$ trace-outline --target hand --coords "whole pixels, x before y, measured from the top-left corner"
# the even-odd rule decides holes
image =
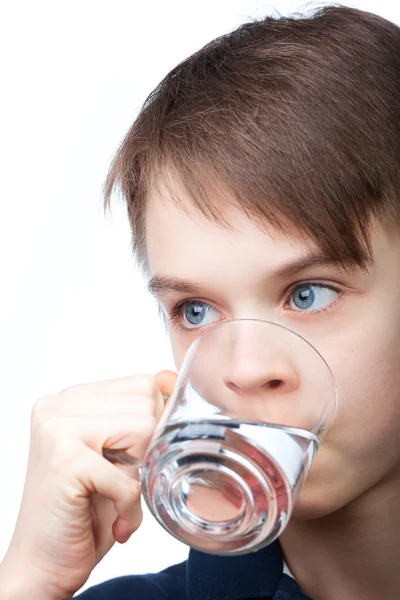
[[[32,412],[31,441],[26,480],[19,514],[13,538],[0,568],[0,588],[5,589],[9,577],[24,579],[24,590],[30,591],[31,597],[69,599],[85,582],[95,566],[117,541],[123,544],[140,525],[142,516],[137,466],[143,457],[164,407],[163,395],[170,395],[177,374],[165,370],[154,377],[143,375],[80,385],[66,389],[57,395],[45,396],[37,402]],[[111,462],[103,456],[112,456],[122,450],[131,460],[120,463]]]

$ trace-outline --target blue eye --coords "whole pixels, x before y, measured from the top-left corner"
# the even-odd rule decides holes
[[[183,305],[182,316],[186,328],[195,328],[204,326],[219,320],[220,314],[218,311],[206,303],[198,301],[192,301],[186,303]]]
[[[306,283],[298,286],[291,292],[289,305],[292,310],[301,311],[309,311],[309,312],[321,310],[330,305],[338,296],[339,292],[331,287],[321,284],[316,284]]]

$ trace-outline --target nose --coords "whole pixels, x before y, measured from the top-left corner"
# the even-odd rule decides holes
[[[287,394],[296,390],[299,385],[298,375],[287,359],[269,358],[262,359],[249,356],[242,356],[234,361],[229,375],[225,381],[225,385],[231,390],[240,395],[255,395],[268,393],[270,391],[281,394]]]

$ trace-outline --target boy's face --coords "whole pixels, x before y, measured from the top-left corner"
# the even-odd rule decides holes
[[[224,210],[232,228],[228,229],[209,221],[181,194],[186,210],[181,210],[154,192],[149,199],[146,218],[148,256],[152,275],[192,282],[197,291],[166,289],[157,297],[165,313],[171,317],[178,303],[187,302],[169,328],[174,355],[178,368],[189,345],[206,328],[222,320],[248,318],[276,321],[299,333],[319,350],[333,371],[338,385],[339,395],[338,413],[325,438],[297,502],[293,516],[299,518],[316,518],[340,509],[378,484],[399,477],[400,467],[400,318],[400,235],[375,224],[372,232],[373,264],[366,270],[355,267],[345,270],[334,264],[320,261],[280,273],[288,265],[320,252],[316,246],[294,230],[290,237],[273,230],[268,233],[261,230],[234,208]]]

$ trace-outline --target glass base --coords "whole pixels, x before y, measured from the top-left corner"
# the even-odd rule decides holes
[[[165,529],[179,540],[203,552],[225,555],[244,554],[258,549],[273,542],[284,529],[290,517],[295,499],[304,479],[307,468],[318,446],[318,438],[301,430],[220,419],[216,420],[171,423],[156,439],[149,451],[142,466],[142,482],[143,494],[151,512]]]

